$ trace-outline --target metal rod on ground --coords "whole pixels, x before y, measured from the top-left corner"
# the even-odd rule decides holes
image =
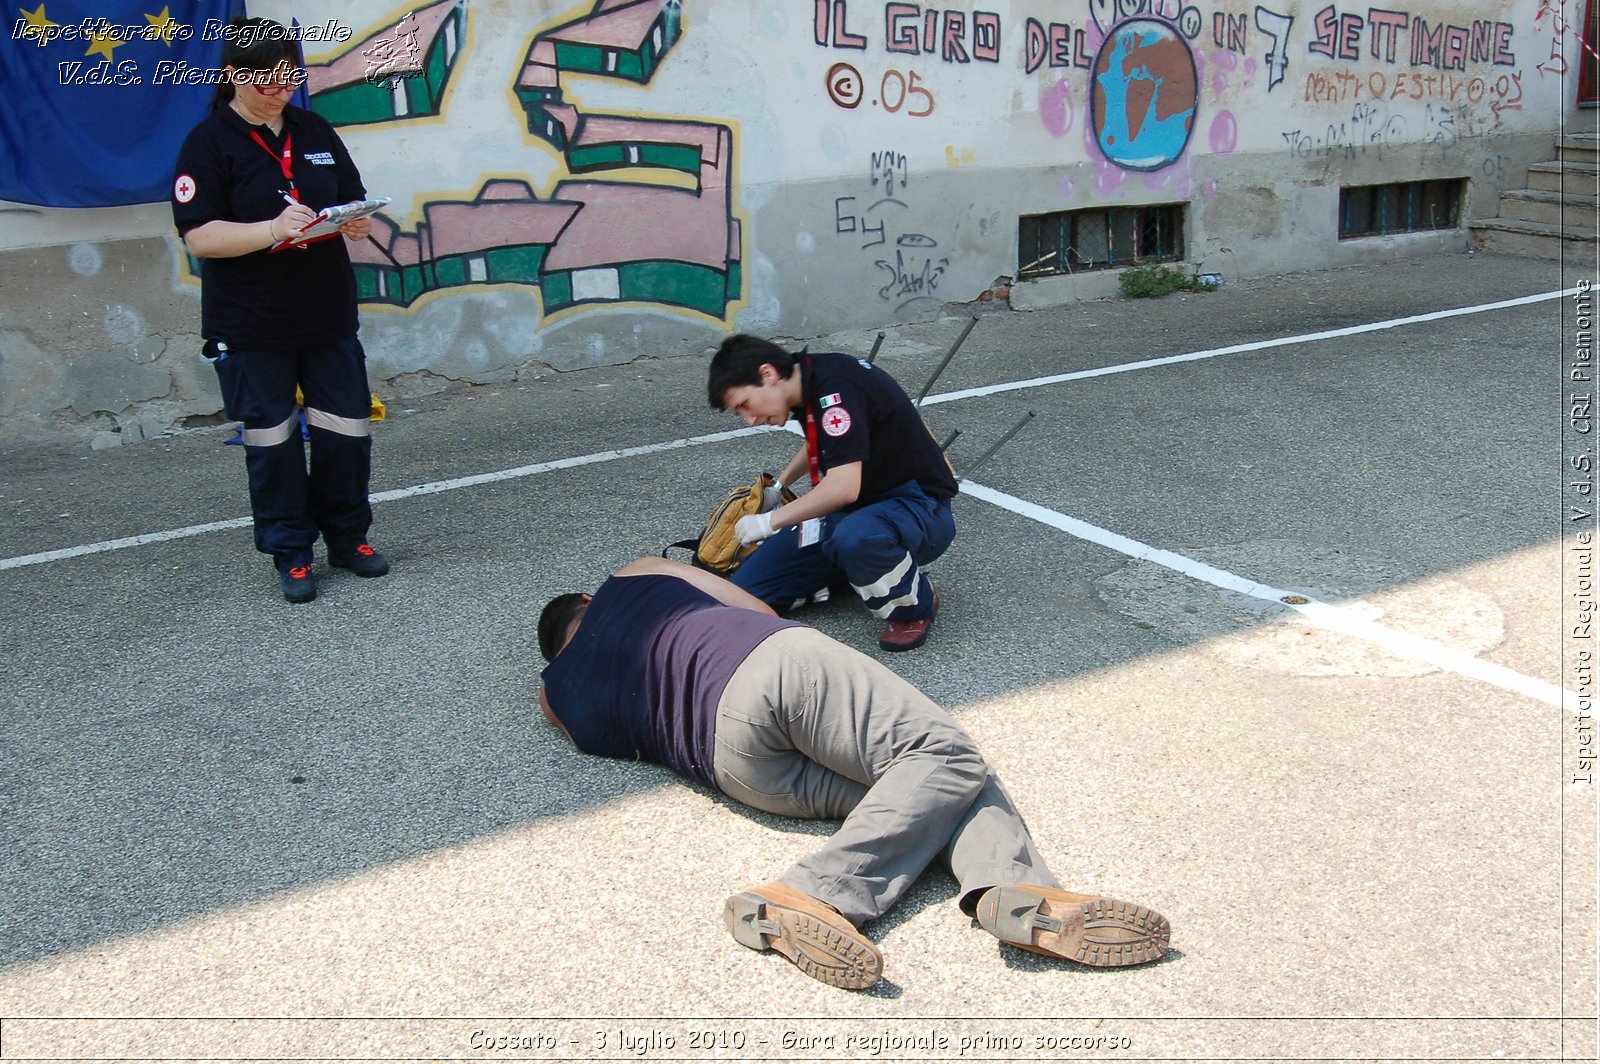
[[[876,338],[866,359],[867,363],[872,364],[877,356],[880,348],[885,338],[885,332],[881,331],[877,333]]]
[[[1035,416],[1035,412],[1031,410],[982,455],[962,474],[960,480],[968,477],[1007,442]]]
[[[955,429],[950,434],[943,442],[939,444],[939,450],[946,452],[952,444],[961,434],[961,429]]]
[[[973,315],[966,325],[919,394],[914,405],[919,406],[956,353],[963,342],[978,322],[978,315]]]

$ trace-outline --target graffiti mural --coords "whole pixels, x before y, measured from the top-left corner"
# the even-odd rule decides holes
[[[1562,76],[1568,73],[1570,66],[1566,53],[1565,39],[1570,36],[1584,57],[1580,61],[1584,78],[1591,88],[1600,53],[1582,31],[1585,15],[1583,0],[1539,0],[1539,7],[1534,19],[1538,33],[1550,31],[1551,39],[1548,55],[1535,68],[1541,76],[1551,75]],[[1596,18],[1591,5],[1589,19],[1592,23]]]
[[[1309,53],[1352,62],[1366,55],[1390,64],[1408,59],[1411,66],[1429,66],[1442,70],[1466,70],[1469,61],[1512,67],[1516,61],[1509,44],[1514,30],[1511,23],[1494,20],[1476,20],[1468,24],[1449,23],[1403,12],[1368,8],[1365,14],[1341,11],[1332,4],[1319,10],[1312,19],[1313,38],[1306,47]]]
[[[910,166],[906,155],[896,151],[872,152],[866,196],[838,196],[834,208],[834,232],[861,251],[875,250],[872,266],[878,273],[877,299],[892,305],[898,314],[920,301],[936,299],[940,280],[951,264],[948,255],[941,254],[938,239],[921,232],[893,232],[890,228],[898,214],[910,208],[904,197],[909,184]]]
[[[1428,248],[1467,247],[1476,221],[1549,204],[1515,195],[1552,153],[1550,130],[1573,106],[1574,75],[1595,65],[1582,37],[1589,0],[972,0],[816,0],[766,4],[735,0],[361,0],[261,0],[250,12],[296,23],[306,51],[306,103],[338,127],[373,194],[390,198],[369,239],[351,247],[375,379],[423,374],[481,382],[509,380],[536,362],[563,370],[702,351],[713,333],[732,330],[800,338],[925,315],[975,299],[1049,250],[1023,255],[1023,225],[1182,233],[1157,248],[1197,260],[1224,254],[1237,272],[1267,274],[1308,254],[1348,263],[1373,247],[1334,235],[1343,188],[1454,181],[1463,225],[1429,237]],[[43,302],[0,337],[10,367],[46,358],[57,379],[127,381],[126,392],[202,409],[180,339],[195,330],[199,284],[181,239],[149,211],[88,212],[19,204],[0,211],[9,277],[24,277],[54,255],[53,287],[83,285],[97,256],[149,262],[148,240],[162,239],[174,268],[138,298],[105,285],[77,303],[112,306],[95,337],[65,341]],[[136,14],[128,27],[73,17],[82,4],[28,0],[7,46],[10,59],[49,57],[17,99],[61,98],[60,120],[90,119],[106,145],[143,128],[116,108],[141,76],[152,101],[179,88],[208,88],[215,60],[167,54],[187,36],[212,40],[224,25],[207,6]],[[63,186],[77,178],[81,153],[67,145],[48,154]],[[105,404],[99,388],[72,397],[75,411]],[[28,162],[36,153],[30,138],[3,155]],[[1095,292],[1079,270],[1058,289]],[[41,391],[28,415],[62,407]]]
[[[330,61],[306,66],[311,108],[337,126],[351,126],[438,115],[442,112],[445,93],[460,50],[466,23],[466,8],[457,0],[444,0],[409,12],[391,26],[370,35]]]
[[[541,201],[525,182],[488,181],[473,202],[430,202],[415,235],[387,231],[361,263],[369,278],[369,298],[404,305],[425,292],[452,285],[509,284],[538,285],[546,314],[592,304],[656,304],[689,309],[721,319],[742,291],[740,225],[731,213],[733,133],[727,126],[581,111],[566,101],[561,81],[567,72],[647,84],[682,33],[680,0],[599,0],[589,13],[537,35],[513,86],[529,132],[562,154],[566,170],[577,179],[558,183],[550,197]],[[627,180],[598,180],[626,172]],[[679,175],[690,179],[688,188],[673,179]]]
[[[1171,167],[1189,152],[1205,92],[1220,97],[1251,87],[1271,94],[1288,83],[1293,66],[1304,103],[1337,107],[1328,125],[1285,130],[1282,135],[1297,157],[1374,152],[1419,136],[1429,145],[1448,145],[1484,122],[1462,111],[1481,107],[1491,123],[1505,110],[1520,108],[1524,89],[1514,46],[1515,25],[1504,19],[1325,4],[1298,15],[1259,3],[1240,8],[1186,0],[1084,0],[1076,18],[1069,7],[1060,17],[950,11],[912,3],[816,0],[810,12],[814,44],[859,56],[829,63],[824,80],[827,97],[840,110],[931,117],[941,91],[936,70],[890,67],[880,73],[865,60],[874,50],[895,58],[914,56],[946,67],[1012,61],[1027,75],[1057,71],[1059,80],[1040,95],[1039,120],[1057,138],[1074,124],[1063,103],[1075,97],[1084,111],[1086,144],[1115,170],[1150,173]],[[1227,155],[1238,150],[1240,135],[1235,109],[1220,105],[1206,118],[1212,152]],[[1404,103],[1436,108],[1419,120],[1397,111]],[[1105,172],[1095,187],[1107,193],[1118,184]],[[1077,95],[1068,76],[1081,77],[1084,91]]]
[[[1479,135],[1499,125],[1504,112],[1522,110],[1525,88],[1514,48],[1515,25],[1500,19],[1449,20],[1412,12],[1374,8],[1346,10],[1330,3],[1312,14],[1304,53],[1318,65],[1306,73],[1302,97],[1308,103],[1340,108],[1328,123],[1283,131],[1283,138],[1295,157],[1375,155],[1380,158],[1386,147],[1418,142],[1444,151],[1454,147],[1464,135]]]
[[[1264,56],[1269,72],[1269,91],[1283,82],[1286,76],[1289,64],[1288,51],[1290,32],[1294,21],[1291,16],[1258,6],[1254,10],[1256,28],[1273,43]]]
[[[1091,120],[1098,145],[1108,159],[1127,170],[1150,171],[1165,168],[1181,157],[1189,142],[1198,105],[1198,80],[1193,54],[1171,25],[1154,19],[1133,19],[1114,28],[1107,36],[1094,63],[1091,99]]]
[[[425,195],[414,228],[406,229],[387,212],[375,216],[371,238],[350,249],[361,303],[407,308],[433,292],[508,285],[538,288],[545,316],[584,306],[627,304],[688,310],[725,322],[742,293],[742,226],[733,212],[733,132],[727,125],[622,114],[584,112],[567,100],[562,81],[570,73],[647,85],[682,34],[682,0],[596,0],[591,11],[537,34],[512,82],[525,129],[558,156],[566,178],[542,198],[528,181],[502,174],[486,177],[471,196]],[[443,1],[411,10],[330,60],[307,68],[312,107],[339,127],[394,122],[445,114],[451,72],[461,50],[468,16],[464,0]]]

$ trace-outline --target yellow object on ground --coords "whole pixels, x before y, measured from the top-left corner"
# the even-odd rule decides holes
[[[370,421],[383,421],[386,417],[386,407],[382,400],[374,393],[370,393]],[[303,391],[297,384],[296,395],[296,405],[304,406],[304,398]]]

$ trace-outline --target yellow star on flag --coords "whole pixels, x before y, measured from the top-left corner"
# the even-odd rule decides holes
[[[100,54],[108,61],[114,61],[113,50],[126,42],[119,40],[114,32],[92,33],[88,36],[92,43],[86,51],[85,56]]]
[[[19,12],[23,17],[27,26],[20,32],[23,39],[33,38],[40,47],[44,47],[47,42],[43,31],[50,27],[57,27],[59,24],[48,19],[45,13],[45,6],[42,2],[37,10],[31,13],[19,8]]]
[[[151,27],[152,36],[146,39],[159,39],[170,47],[173,41],[173,37],[180,25],[178,21],[170,16],[170,6],[164,6],[162,11],[157,15],[144,14],[144,16]]]

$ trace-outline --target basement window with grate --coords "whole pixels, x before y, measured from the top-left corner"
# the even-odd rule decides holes
[[[1438,179],[1367,186],[1341,187],[1339,207],[1339,236],[1341,240],[1367,236],[1457,228],[1459,224],[1466,179]]]
[[[1123,267],[1139,262],[1177,261],[1183,257],[1184,204],[1132,207],[1096,208],[1019,217],[1018,278],[1023,279]]]

